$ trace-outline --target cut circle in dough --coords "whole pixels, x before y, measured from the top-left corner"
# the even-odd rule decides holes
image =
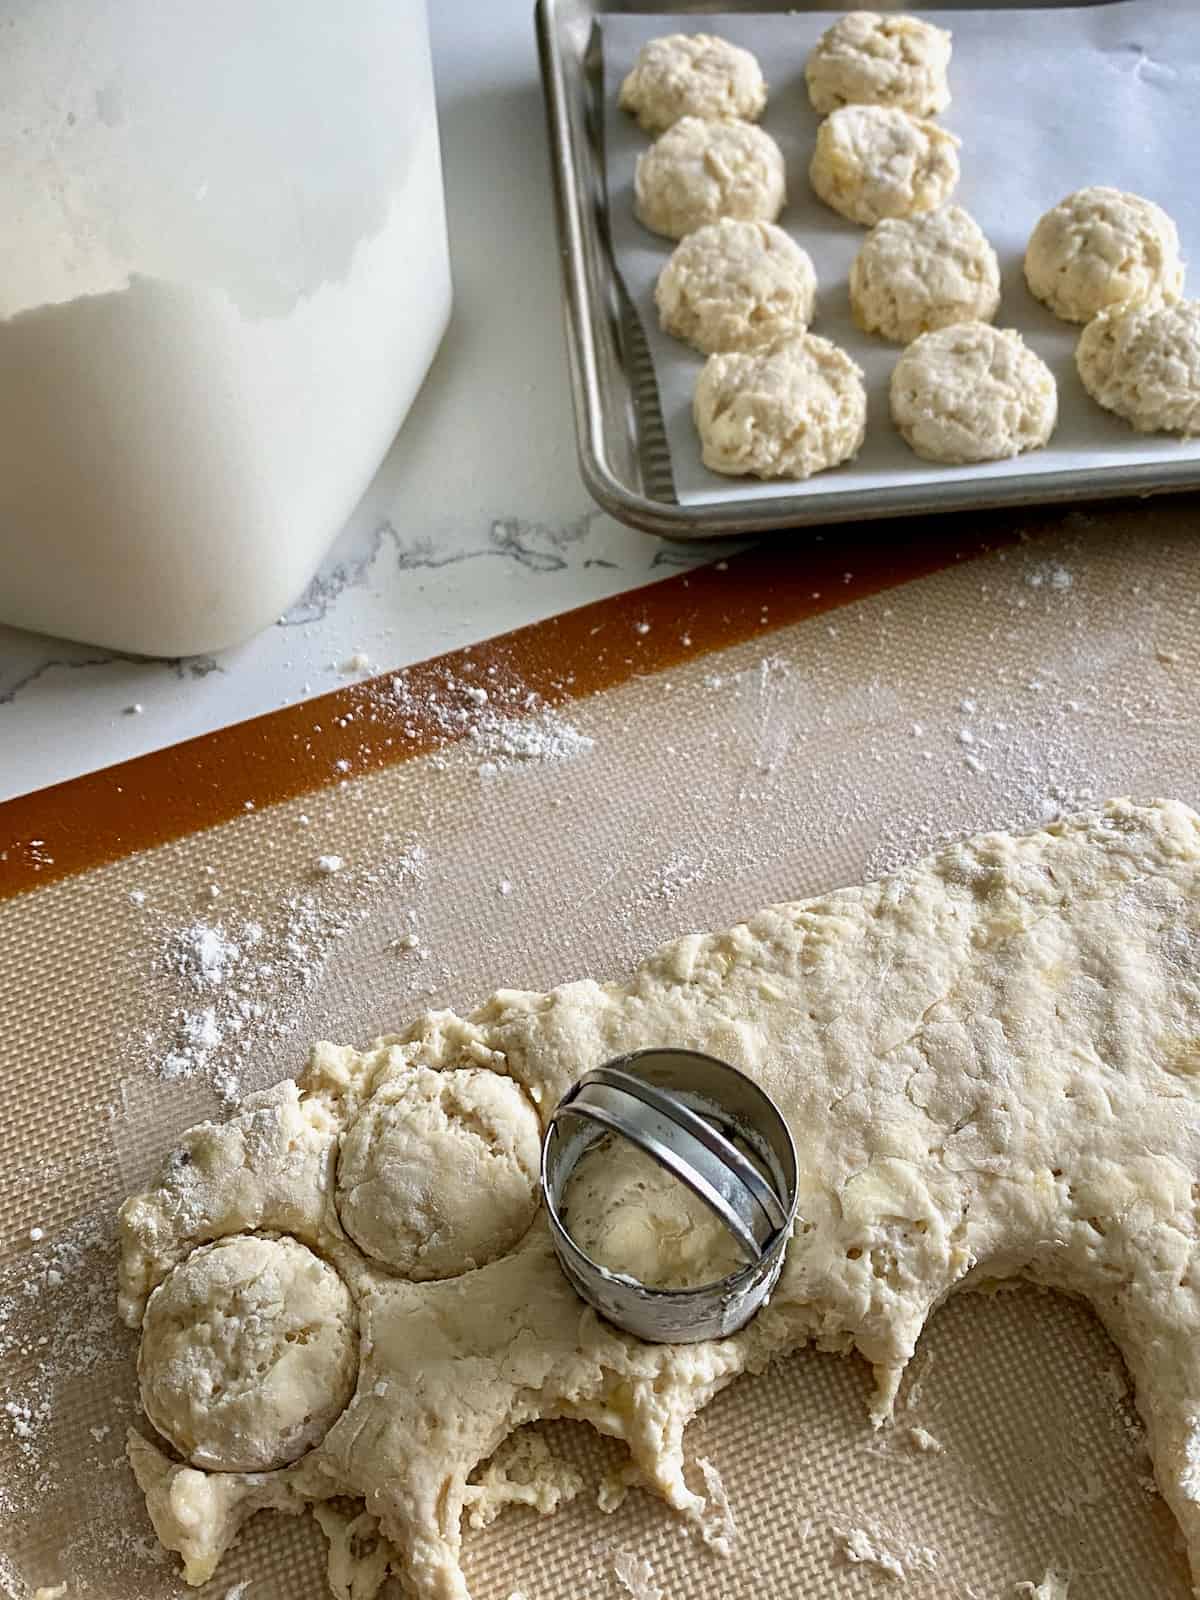
[[[712,1284],[747,1265],[731,1234],[693,1191],[638,1148],[622,1138],[608,1134],[581,1157],[566,1185],[562,1203],[563,1223],[574,1242],[594,1262],[614,1273],[629,1276],[647,1287],[680,1291]]]
[[[1015,330],[997,329],[983,322],[960,322],[920,336],[899,356],[890,381],[890,407],[894,423],[913,451],[924,459],[940,463],[967,463],[1005,459],[1046,444],[1057,420],[1057,388],[1051,371]]]
[[[760,117],[767,102],[767,89],[757,58],[749,51],[713,35],[676,33],[650,40],[642,47],[633,67],[620,86],[619,106],[636,116],[640,126],[649,133],[661,133],[687,115],[708,119],[728,117],[754,121]]]
[[[1115,308],[1094,318],[1083,330],[1076,348],[1076,366],[1085,389],[1099,404],[1131,423],[1140,432],[1172,432],[1187,436],[1200,435],[1200,300],[1161,305],[1128,305]]]
[[[694,419],[701,439],[703,462],[711,470],[729,475],[804,479],[856,456],[865,435],[866,394],[861,370],[841,348],[816,335],[804,334],[761,353],[731,353],[710,355],[699,378],[694,395]]]
[[[655,294],[662,329],[706,353],[757,349],[806,331],[813,318],[817,281],[811,258],[783,229],[770,222],[737,221],[725,218],[692,232],[679,243],[658,278]]]
[[[1104,186],[1088,186],[1069,195],[1040,218],[1031,235],[1023,264],[1029,290],[1061,319],[1084,324],[1101,311],[1120,304],[1178,300],[1183,290],[1184,270],[1175,222],[1157,204],[1143,197]]]
[[[751,221],[775,221],[786,200],[786,175],[783,155],[775,141],[759,127],[736,119],[707,120],[691,116],[680,119],[638,158],[635,175],[635,212],[641,223],[655,233],[676,239],[723,217]]]
[[[344,1230],[366,1254],[413,1281],[450,1278],[484,1265],[507,1253],[527,1229],[537,1211],[541,1137],[538,1116],[522,1089],[512,1080],[492,1070],[467,1068],[437,1071],[421,1066],[383,1079],[342,1136],[337,1173],[337,1210]]]
[[[937,124],[889,106],[851,105],[832,112],[820,125],[809,171],[812,187],[820,199],[847,219],[870,226],[887,217],[906,217],[936,209],[948,200],[959,180],[958,139]]]
[[[809,55],[804,70],[813,108],[823,115],[851,103],[893,106],[923,117],[939,114],[951,103],[947,75],[952,50],[950,32],[910,15],[883,15],[866,10],[850,12],[827,29]]]
[[[851,267],[849,279],[850,304],[854,320],[862,330],[907,345],[921,334],[964,320],[992,321],[1000,304],[1000,273],[997,255],[974,219],[959,206],[949,205],[913,218],[884,218],[870,231]]]
[[[142,1404],[151,1423],[192,1465],[217,1471],[264,1472],[292,1463],[319,1443],[352,1398],[358,1371],[357,1316],[350,1292],[334,1268],[300,1242],[286,1237],[236,1235],[193,1250],[150,1295],[144,1316],[138,1366]]]

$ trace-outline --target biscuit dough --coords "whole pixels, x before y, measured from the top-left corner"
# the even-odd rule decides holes
[[[849,219],[870,226],[887,217],[906,217],[935,209],[947,202],[959,179],[958,139],[931,121],[920,119],[896,108],[870,105],[850,105],[835,111],[820,124],[809,172],[813,190],[827,205]]]
[[[490,1262],[512,1247],[529,1226],[537,1209],[541,1132],[534,1106],[514,1082],[481,1068],[436,1073],[424,1070],[382,1083],[341,1137],[336,1202],[342,1227],[366,1254],[415,1281],[450,1277]]]
[[[1091,186],[1072,193],[1041,217],[1031,234],[1023,266],[1029,290],[1058,316],[1070,322],[1085,323],[1102,310],[1128,302],[1176,301],[1183,291],[1184,269],[1175,222],[1158,206],[1143,197],[1104,186]]]
[[[191,1129],[154,1189],[124,1207],[121,1305],[137,1328],[148,1292],[207,1238],[289,1219],[290,1230],[317,1240],[358,1303],[361,1363],[356,1395],[319,1445],[291,1466],[264,1473],[199,1472],[134,1433],[128,1451],[161,1540],[184,1555],[187,1580],[204,1582],[251,1513],[267,1505],[293,1512],[342,1493],[363,1501],[417,1600],[465,1600],[459,1533],[471,1473],[513,1430],[543,1414],[582,1419],[626,1441],[644,1484],[696,1521],[705,1505],[684,1478],[684,1429],[698,1410],[740,1372],[800,1346],[860,1351],[875,1370],[874,1420],[885,1423],[925,1322],[949,1292],[1019,1275],[1090,1300],[1129,1364],[1160,1490],[1179,1521],[1200,1581],[1200,1044],[1200,818],[1179,803],[1118,801],[1021,837],[993,833],[959,843],[878,883],[771,908],[721,934],[688,936],[656,952],[625,983],[572,982],[548,994],[502,989],[467,1017],[432,1012],[366,1052],[319,1044],[302,1079],[252,1097],[228,1123]],[[737,1063],[777,1098],[796,1138],[803,1181],[799,1222],[770,1305],[733,1338],[691,1346],[647,1345],[606,1325],[568,1287],[541,1216],[508,1256],[453,1279],[416,1284],[375,1269],[340,1232],[330,1182],[338,1134],[381,1080],[413,1071],[486,1067],[523,1085],[544,1121],[577,1075],[624,1051],[682,1041]]]
[[[563,1221],[574,1242],[595,1262],[613,1272],[629,1276],[648,1286],[664,1289],[690,1289],[710,1284],[740,1269],[747,1263],[726,1228],[690,1189],[628,1141],[610,1135],[582,1157],[569,1179],[563,1198]]]
[[[1098,403],[1130,422],[1138,431],[1200,435],[1200,301],[1185,301],[1166,306],[1126,305],[1097,316],[1082,332],[1076,350],[1076,364],[1083,386]]]
[[[690,115],[677,122],[638,158],[635,173],[635,212],[642,224],[654,232],[676,239],[723,217],[752,221],[774,221],[786,202],[786,176],[783,155],[775,141],[759,127],[733,119],[705,120]]]
[[[725,219],[696,230],[681,241],[658,277],[655,297],[663,329],[705,353],[758,349],[806,331],[813,318],[817,279],[810,256],[781,228],[770,222],[742,222]]]
[[[766,107],[767,90],[759,64],[752,53],[721,38],[702,33],[691,35],[677,33],[652,40],[642,47],[633,67],[621,85],[619,100],[621,108],[635,115],[641,127],[649,133],[661,133],[687,115],[707,119],[727,117],[756,121]]]
[[[235,1234],[198,1249],[173,1268],[148,1298],[139,1361],[142,1406],[154,1425],[194,1466],[220,1470],[261,1471],[291,1463],[320,1441],[353,1394],[359,1365],[355,1309],[347,1287],[327,1263],[293,1238]]]
[[[885,218],[870,231],[851,267],[849,281],[850,303],[855,322],[863,330],[907,345],[922,333],[966,320],[992,321],[1000,303],[1000,273],[996,253],[977,224],[962,207],[951,205],[913,218]]]
[[[869,11],[854,11],[839,19],[822,36],[807,58],[805,74],[813,109],[824,114],[851,103],[890,105],[923,117],[939,114],[951,103],[947,75],[951,52],[951,33],[910,15],[882,15]]]
[[[729,475],[804,479],[855,456],[865,436],[866,396],[861,370],[843,350],[823,338],[807,333],[759,354],[715,354],[708,358],[696,386],[693,407],[705,467]]]
[[[1002,330],[980,322],[961,322],[921,336],[899,356],[889,384],[891,419],[916,455],[938,463],[968,463],[1008,458],[1047,443],[1057,421],[1057,388],[1052,372],[1013,330]]]

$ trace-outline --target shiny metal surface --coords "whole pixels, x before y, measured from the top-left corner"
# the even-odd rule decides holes
[[[651,1341],[688,1342],[728,1335],[749,1320],[766,1299],[778,1276],[795,1217],[798,1184],[795,1148],[785,1121],[769,1096],[743,1073],[716,1058],[686,1050],[650,1049],[623,1056],[581,1077],[556,1108],[543,1147],[542,1188],[555,1247],[566,1275],[581,1296],[624,1330]],[[606,1269],[586,1255],[573,1239],[561,1203],[577,1161],[609,1134],[625,1137],[690,1188],[719,1219],[739,1245],[747,1266],[713,1283],[685,1290],[657,1289]]]

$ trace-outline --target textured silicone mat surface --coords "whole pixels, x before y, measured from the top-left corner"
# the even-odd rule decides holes
[[[1196,803],[1199,550],[1180,511],[1070,518],[1059,536],[963,566],[572,706],[524,743],[483,723],[463,744],[0,905],[0,1590],[57,1582],[106,1600],[183,1594],[172,1560],[159,1553],[120,1454],[125,1425],[136,1419],[133,1338],[118,1328],[112,1304],[112,1214],[122,1195],[148,1177],[179,1129],[222,1108],[213,1081],[256,1088],[296,1069],[311,1037],[362,1041],[431,1004],[468,1007],[497,985],[548,986],[578,974],[617,975],[667,936],[725,924],[763,904],[874,876],[952,837],[991,826],[1022,827],[1112,793],[1169,794]],[[465,1566],[477,1600],[615,1597],[620,1553],[644,1557],[663,1596],[827,1596],[883,1594],[897,1579],[846,1556],[852,1529],[900,1563],[911,1595],[1000,1596],[1052,1566],[1075,1571],[1074,1597],[1187,1596],[1189,1585],[1170,1517],[1152,1492],[1116,1355],[1087,1311],[1066,1301],[1026,1290],[950,1302],[923,1340],[896,1431],[874,1436],[865,1421],[866,1371],[857,1361],[807,1353],[723,1393],[692,1431],[692,1448],[719,1468],[739,1527],[732,1560],[714,1558],[658,1504],[635,1492],[609,1517],[595,1509],[594,1484],[622,1449],[573,1424],[546,1428],[556,1450],[583,1468],[585,1493],[549,1520],[519,1509],[467,1538]],[[206,1592],[219,1597],[246,1580],[246,1600],[323,1595],[323,1539],[308,1519],[256,1519]],[[187,959],[199,926],[240,945],[221,984],[199,985]],[[446,684],[447,704],[478,706],[467,685]],[[315,869],[331,853],[345,864],[331,875]],[[919,1450],[914,1425],[943,1447]],[[245,924],[261,930],[249,961]]]

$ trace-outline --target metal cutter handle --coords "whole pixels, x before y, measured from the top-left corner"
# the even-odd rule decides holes
[[[755,1261],[789,1219],[784,1204],[756,1166],[738,1148],[732,1139],[674,1095],[615,1066],[604,1066],[584,1075],[557,1107],[553,1120],[578,1116],[626,1138],[691,1189],[725,1226],[749,1261]]]

